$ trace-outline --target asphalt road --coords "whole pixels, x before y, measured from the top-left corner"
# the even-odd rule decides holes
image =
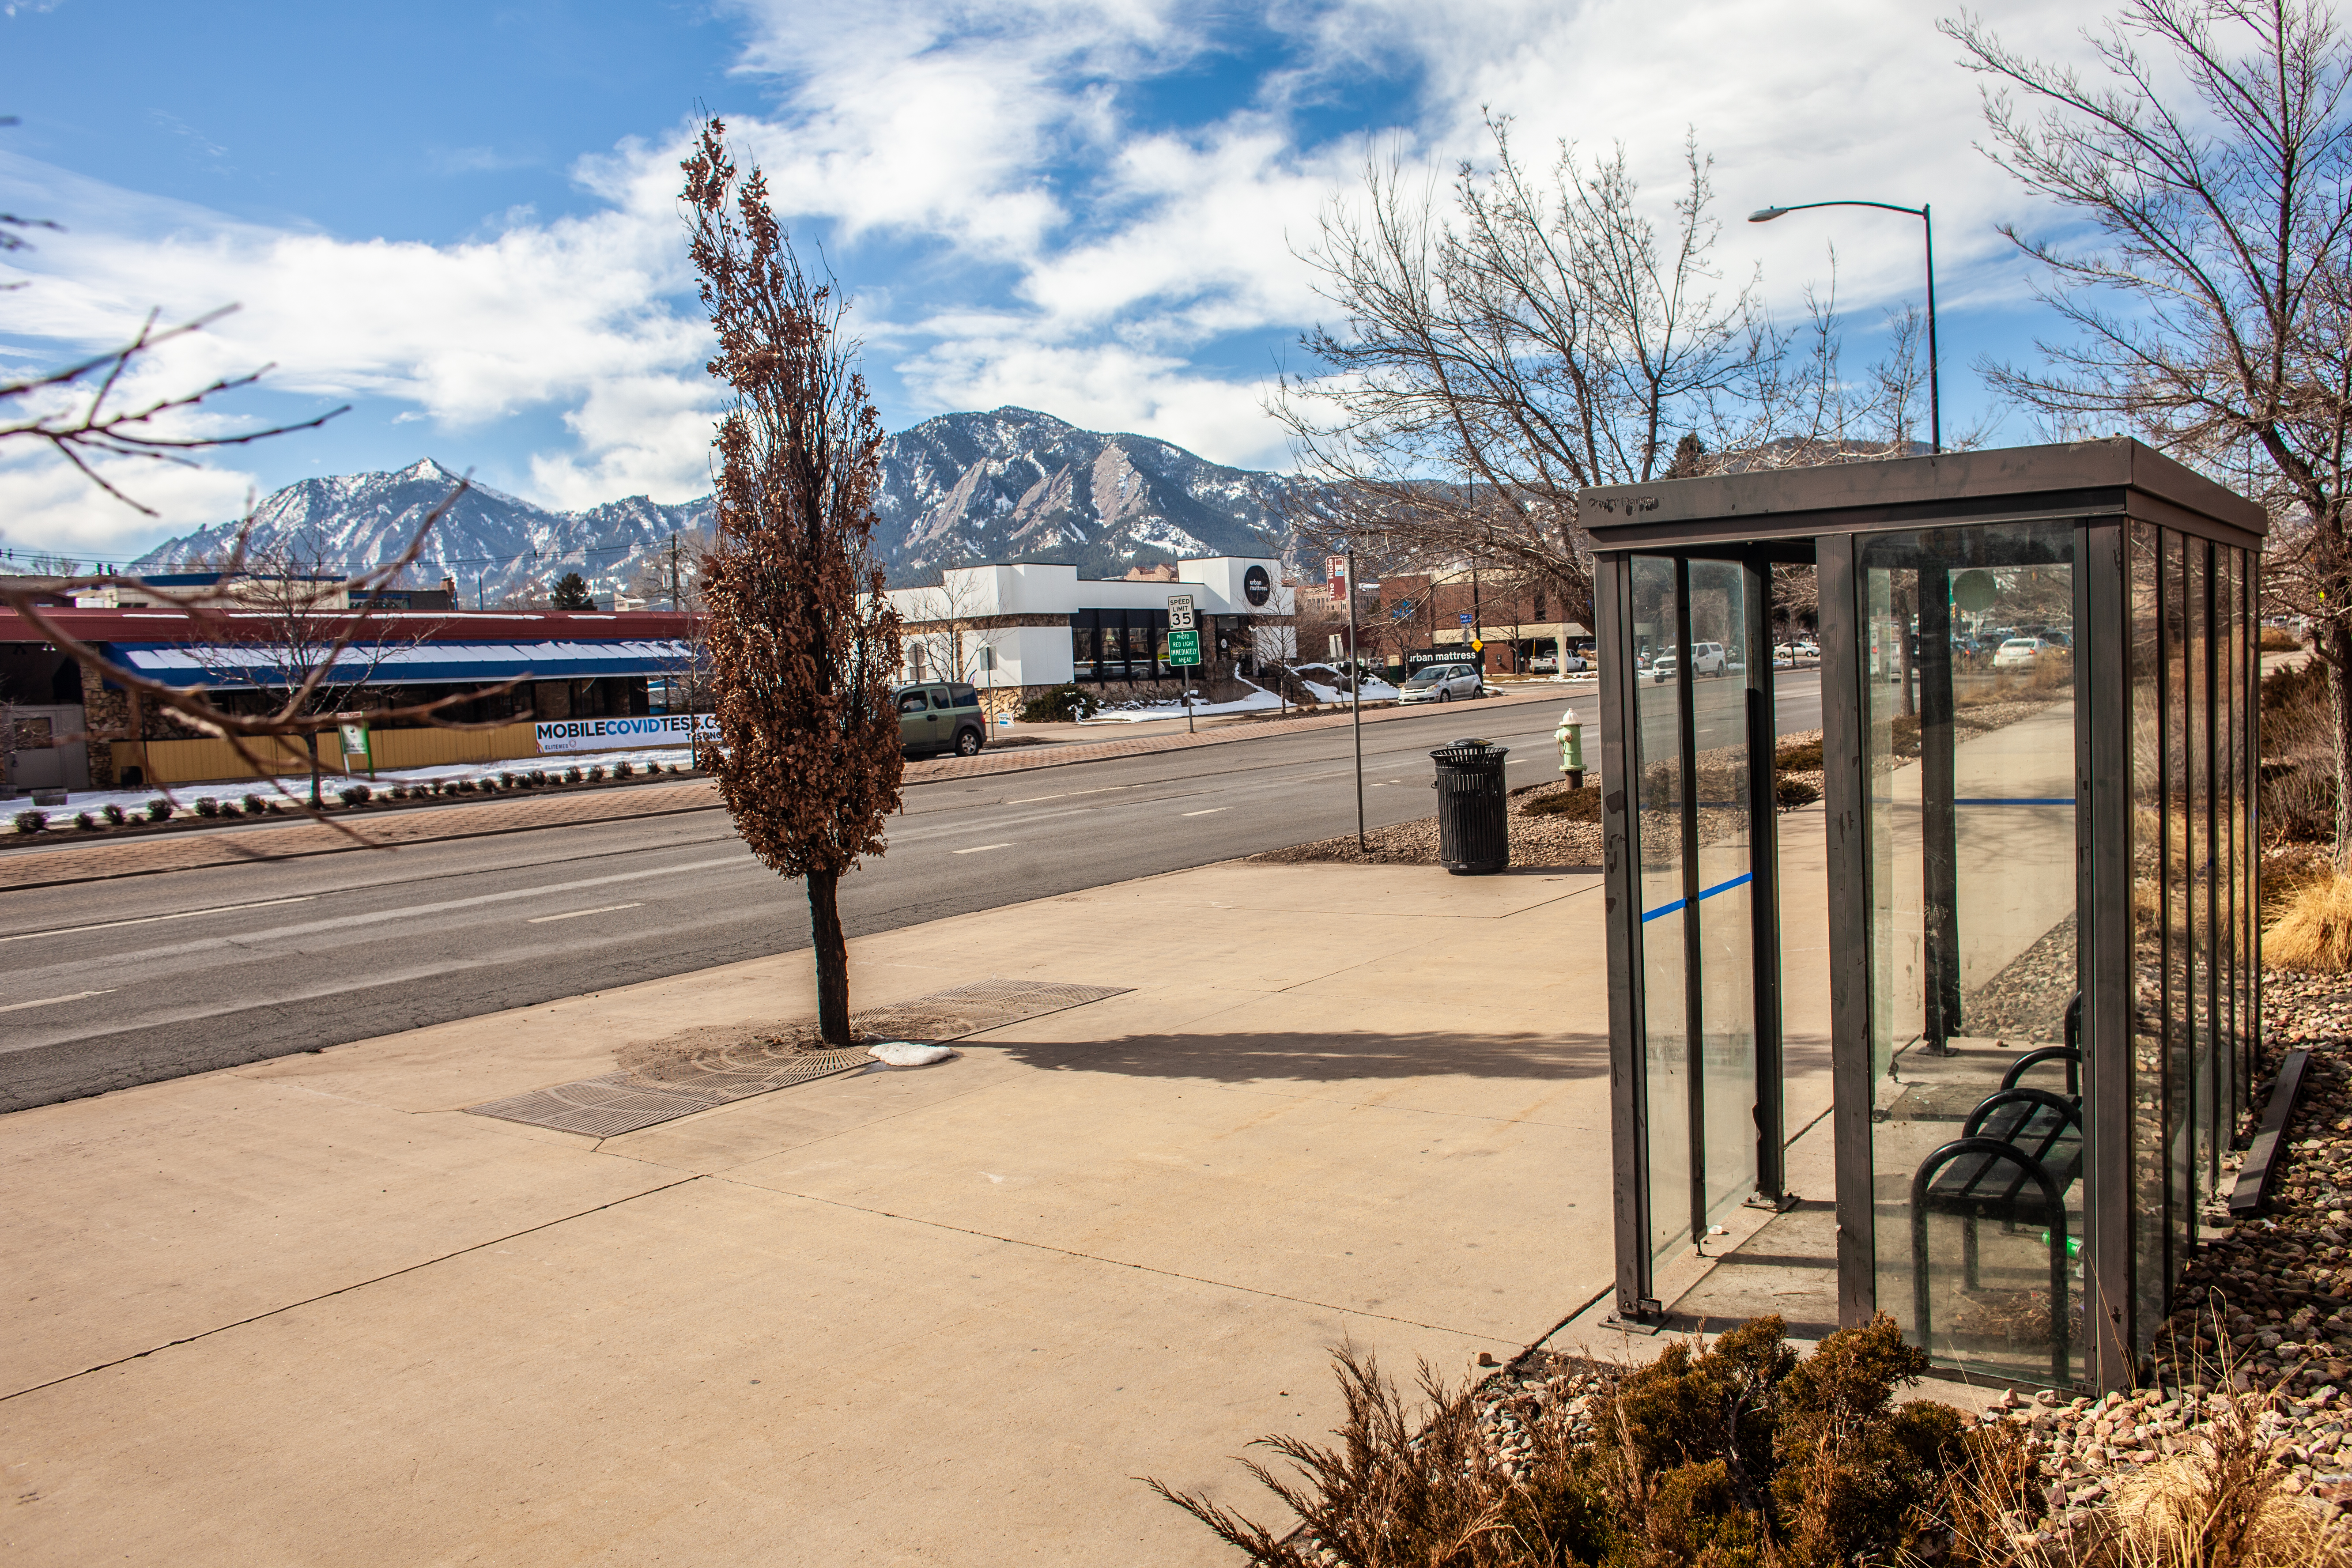
[[[0,1110],[16,1110],[805,947],[809,935],[803,891],[757,864],[716,810],[12,893],[0,919]],[[1350,731],[1339,727],[1213,747],[912,786],[886,854],[845,879],[841,904],[853,936],[1190,867],[1352,831],[1356,822]],[[1432,813],[1430,747],[1471,733],[1510,746],[1514,785],[1557,776],[1551,731],[1565,703],[1459,704],[1365,729],[1366,820],[1377,826]],[[1731,740],[1739,689],[1727,681],[1699,683],[1702,746]],[[1819,726],[1819,689],[1810,671],[1782,677],[1778,713],[1782,731]],[[1671,743],[1665,719],[1644,706],[1645,746]],[[1149,931],[1105,932],[1104,939],[1149,952]]]

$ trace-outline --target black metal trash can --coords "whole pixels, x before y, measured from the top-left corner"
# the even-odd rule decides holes
[[[1433,751],[1439,799],[1440,862],[1453,874],[1485,874],[1504,870],[1509,864],[1505,772],[1508,748],[1491,744],[1483,739],[1468,738]]]

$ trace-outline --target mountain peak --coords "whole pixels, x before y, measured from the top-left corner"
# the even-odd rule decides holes
[[[1287,540],[1279,508],[1297,479],[1217,466],[1166,441],[1083,430],[1050,414],[1007,405],[985,413],[943,414],[884,438],[874,544],[894,583],[921,582],[942,567],[988,561],[1056,560],[1105,578],[1191,554],[1281,554]],[[409,575],[426,583],[451,575],[486,601],[545,591],[566,572],[579,572],[601,597],[667,571],[673,536],[709,534],[716,516],[710,497],[668,506],[638,494],[570,511],[552,510],[475,482],[441,516]],[[297,550],[352,571],[396,558],[462,476],[428,456],[397,471],[314,478],[276,491],[257,510],[253,544]],[[132,565],[149,571],[223,549],[237,532],[231,521],[165,542]]]

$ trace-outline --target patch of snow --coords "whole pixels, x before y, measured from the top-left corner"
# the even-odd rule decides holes
[[[20,811],[37,808],[49,816],[49,833],[61,837],[76,835],[72,818],[79,811],[101,812],[109,803],[135,817],[143,817],[147,802],[163,798],[176,805],[179,815],[192,815],[196,799],[210,795],[232,810],[248,794],[292,805],[309,801],[309,775],[285,774],[275,780],[247,780],[124,789],[72,791],[65,805],[35,806],[28,795],[0,802],[0,827],[13,832],[13,817]],[[536,769],[560,775],[568,767],[604,766],[609,778],[616,765],[625,761],[639,771],[690,763],[689,751],[683,746],[629,751],[560,753],[488,763],[462,763],[381,771],[373,776],[322,772],[321,792],[331,803],[336,791],[358,782],[381,795],[395,784],[457,779],[495,779],[503,772],[527,773]]]
[[[919,1068],[945,1061],[958,1054],[947,1046],[901,1041],[888,1041],[869,1047],[870,1054],[878,1061],[892,1068]]]

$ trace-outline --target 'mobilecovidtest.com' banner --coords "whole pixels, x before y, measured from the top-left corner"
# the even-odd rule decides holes
[[[711,715],[677,715],[548,721],[535,725],[537,749],[541,754],[654,746],[688,746],[698,735],[715,740],[719,731]]]

